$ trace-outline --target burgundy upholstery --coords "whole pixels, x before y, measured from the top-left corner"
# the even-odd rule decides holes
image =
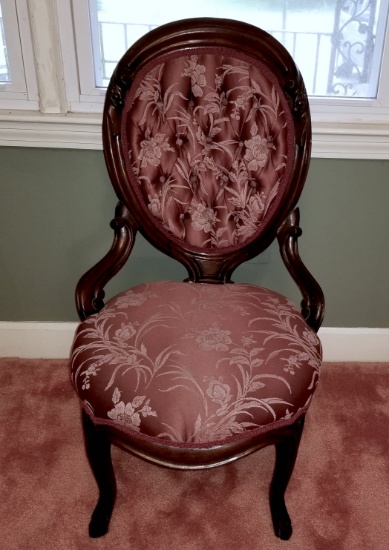
[[[163,56],[155,63],[148,64],[138,75],[126,99],[122,122],[122,136],[128,175],[143,205],[145,216],[152,216],[157,228],[194,247],[212,249],[238,246],[257,235],[264,227],[282,198],[284,184],[288,179],[293,159],[293,142],[294,128],[289,106],[275,78],[269,70],[258,61],[229,50],[208,48],[206,53],[193,51],[186,54]]]
[[[106,534],[117,492],[110,454],[111,443],[153,463],[173,468],[198,469],[222,465],[269,445],[276,445],[276,460],[269,498],[275,535],[286,540],[293,532],[283,497],[295,462],[305,417],[320,375],[321,347],[317,334],[323,318],[324,300],[322,290],[300,259],[297,242],[300,235],[298,202],[308,170],[311,147],[311,120],[304,82],[291,56],[273,36],[251,25],[226,19],[198,18],[173,22],[152,30],[129,48],[117,65],[107,88],[103,117],[103,149],[108,172],[119,202],[111,226],[115,232],[112,246],[105,256],[81,277],[75,293],[80,320],[71,352],[71,379],[83,406],[83,425],[87,456],[99,488],[99,498],[88,531],[93,538]],[[132,288],[104,302],[104,288],[129,260],[138,230],[155,248],[181,263],[189,274],[185,282],[160,281],[156,264],[155,281]],[[236,267],[265,250],[277,238],[283,263],[302,293],[301,311],[285,297],[255,285],[230,283]]]
[[[102,311],[80,324],[75,339],[72,357],[72,379],[83,405],[95,422],[114,423],[122,429],[138,432],[141,436],[167,440],[174,445],[190,446],[194,445],[207,446],[222,441],[249,436],[293,421],[307,409],[318,380],[321,355],[320,343],[314,331],[308,327],[295,306],[284,297],[270,290],[247,284],[231,284],[221,285],[168,282],[156,282],[138,286],[113,298]]]

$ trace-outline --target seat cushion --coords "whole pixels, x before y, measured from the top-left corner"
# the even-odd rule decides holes
[[[81,323],[76,333],[71,356],[72,381],[85,409],[95,422],[108,423],[140,436],[179,446],[209,446],[256,434],[292,422],[307,409],[319,377],[321,358],[321,346],[317,335],[309,328],[294,304],[274,291],[248,284],[211,284],[168,282],[155,282],[137,286],[112,298],[102,311]]]

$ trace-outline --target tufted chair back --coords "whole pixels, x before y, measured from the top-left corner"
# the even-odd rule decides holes
[[[107,92],[104,119],[107,161],[118,197],[129,207],[146,238],[165,252],[176,257],[187,266],[191,280],[201,281],[214,279],[226,282],[235,266],[266,248],[300,195],[308,166],[310,147],[310,118],[304,85],[292,59],[275,39],[256,28],[246,25],[247,41],[242,42],[240,23],[211,19],[206,29],[197,19],[164,26],[164,48],[160,49],[159,28],[148,34],[147,42],[139,41],[119,63]]]

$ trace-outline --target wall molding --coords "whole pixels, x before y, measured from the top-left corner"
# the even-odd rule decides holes
[[[0,322],[0,357],[40,358],[68,358],[77,323],[65,322]],[[354,361],[363,362],[389,362],[389,328],[339,328],[323,327],[319,333],[322,341],[324,353],[324,360],[330,362]]]
[[[351,328],[329,327],[322,327],[319,332],[322,343],[324,356],[324,360],[331,362],[343,361],[372,362],[389,362],[389,328]]]
[[[26,113],[22,115],[6,115],[0,113],[0,146],[78,149],[91,149],[102,150],[102,114],[82,115],[73,114],[59,115],[44,115],[37,113]]]
[[[42,358],[67,358],[73,339],[76,328],[78,323],[66,322],[0,322],[0,357]]]
[[[54,115],[29,112],[14,114],[0,112],[0,146],[37,147],[52,148],[87,149],[102,150],[101,128],[102,114],[98,113],[82,114],[72,113]],[[333,122],[313,121],[312,158],[374,159],[389,159],[389,123],[384,116],[381,123],[369,123],[366,119],[359,122]]]

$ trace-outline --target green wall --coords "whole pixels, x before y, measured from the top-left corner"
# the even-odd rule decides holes
[[[76,321],[77,317],[74,304],[74,288],[80,275],[101,258],[111,245],[112,232],[108,224],[113,216],[116,199],[108,179],[101,151],[2,147],[0,151],[1,179],[0,232],[0,321]],[[300,205],[303,234],[300,240],[300,252],[306,264],[321,284],[326,296],[326,315],[324,325],[335,327],[389,327],[389,161],[313,159]],[[107,288],[108,296],[130,285],[157,278],[183,279],[186,273],[180,265],[156,251],[139,237],[129,263]],[[234,280],[262,284],[284,293],[299,302],[299,296],[279,258],[277,247],[273,246],[260,258],[237,269]]]

